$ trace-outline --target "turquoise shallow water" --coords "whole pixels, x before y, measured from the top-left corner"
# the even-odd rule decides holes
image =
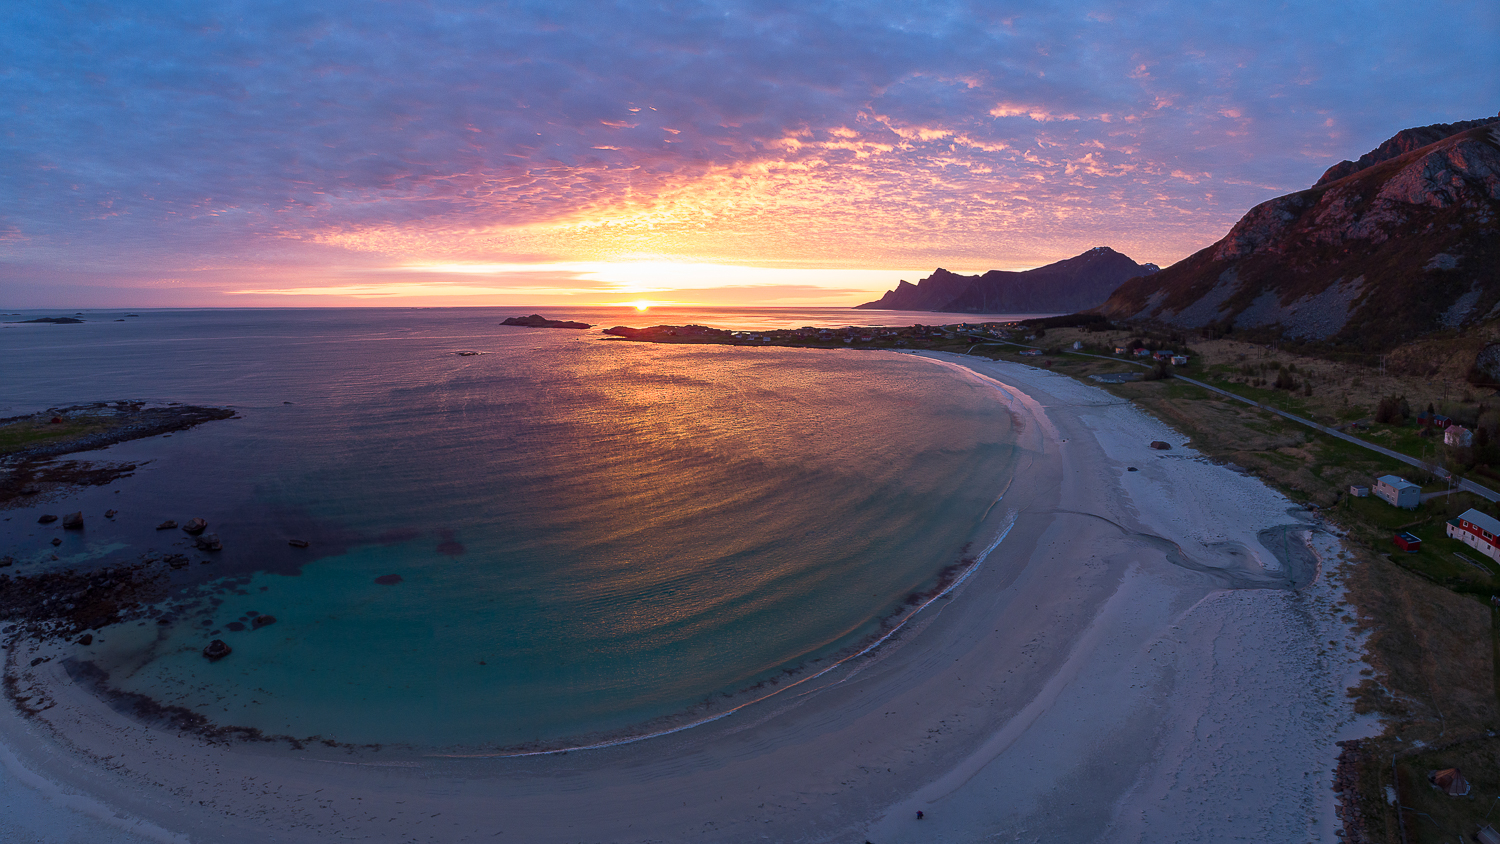
[[[882,621],[987,537],[983,516],[1005,483],[1013,457],[1009,419],[981,388],[914,358],[891,354],[626,344],[581,333],[498,328],[507,311],[147,312],[136,322],[0,329],[0,354],[21,364],[0,377],[15,411],[86,400],[127,398],[235,405],[243,418],[113,448],[104,456],[150,462],[114,490],[87,490],[76,499],[80,508],[120,507],[115,523],[97,519],[63,551],[109,561],[174,549],[183,539],[149,530],[160,518],[205,515],[227,544],[221,555],[178,576],[181,588],[206,598],[163,605],[170,622],[106,630],[84,655],[109,672],[112,685],[231,724],[355,743],[501,747],[628,731],[845,650],[879,631]],[[41,558],[40,534],[7,522],[3,540],[25,566]],[[745,325],[835,323],[772,313],[740,318]],[[210,664],[198,652],[215,636],[235,648],[230,658]],[[254,613],[277,617],[269,628],[234,630]],[[285,547],[289,535],[312,541],[306,552]]]

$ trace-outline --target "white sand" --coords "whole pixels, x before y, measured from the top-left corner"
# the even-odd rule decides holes
[[[216,746],[129,721],[69,683],[57,660],[27,669],[31,648],[10,651],[11,670],[55,704],[35,719],[0,711],[0,838],[9,841],[523,841],[527,842],[790,841],[1336,841],[1331,776],[1339,740],[1373,729],[1354,716],[1343,691],[1358,668],[1357,640],[1340,618],[1339,547],[1327,533],[1306,531],[1323,561],[1323,576],[1298,590],[1225,587],[1290,579],[1256,535],[1261,529],[1295,523],[1290,502],[1257,482],[1197,458],[1180,435],[1105,392],[1029,367],[933,355],[933,366],[962,366],[970,377],[989,378],[1024,426],[1019,473],[1000,505],[1016,513],[1013,531],[978,572],[873,655],[720,721],[675,734],[608,749],[522,759],[453,759],[259,746]],[[1146,447],[1157,438],[1177,447],[1165,453]]]

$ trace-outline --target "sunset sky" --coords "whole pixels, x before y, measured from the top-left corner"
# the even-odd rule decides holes
[[[1450,2],[856,2],[294,2],[205,0],[95,3],[48,1],[0,7],[0,308],[612,303],[639,299],[706,304],[852,305],[939,266],[961,271],[1039,266],[1102,244],[1163,267],[1218,239],[1254,203],[1310,185],[1332,163],[1364,153],[1403,127],[1491,116],[1500,108],[1500,2]]]

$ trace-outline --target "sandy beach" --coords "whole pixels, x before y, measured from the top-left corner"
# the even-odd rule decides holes
[[[1021,428],[1016,478],[996,506],[1011,515],[1012,528],[975,572],[872,653],[714,722],[664,736],[601,749],[523,758],[463,758],[266,744],[218,744],[132,721],[72,682],[64,665],[69,645],[12,643],[5,670],[38,713],[0,712],[0,838],[9,841],[198,841],[849,842],[983,841],[1154,842],[1225,840],[1337,841],[1332,785],[1338,741],[1376,730],[1354,714],[1344,691],[1362,666],[1339,584],[1345,553],[1316,519],[1256,480],[1200,458],[1180,434],[1105,391],[1031,367],[928,354],[929,365],[988,384]]]

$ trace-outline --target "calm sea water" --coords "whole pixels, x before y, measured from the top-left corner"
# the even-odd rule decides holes
[[[50,566],[52,532],[35,524],[35,513],[84,509],[89,529],[64,536],[63,566],[191,549],[181,532],[152,530],[164,518],[207,517],[227,548],[176,576],[184,590],[208,590],[211,600],[163,604],[172,623],[109,628],[83,654],[110,672],[114,685],[200,712],[217,722],[359,743],[500,747],[630,730],[847,649],[879,630],[879,622],[995,529],[983,519],[1008,476],[1013,458],[1010,421],[982,388],[909,356],[884,353],[648,345],[609,341],[593,332],[502,328],[499,320],[533,309],[146,311],[117,324],[115,314],[91,313],[85,325],[0,327],[0,416],[102,398],[235,406],[243,417],[92,454],[142,466],[130,479],[6,513],[0,536],[22,572]],[[693,322],[735,327],[936,322],[932,315],[826,309],[565,313],[553,308],[543,313],[612,325]],[[230,658],[210,664],[198,653],[211,637],[235,648]],[[278,618],[269,628],[232,630],[254,613]],[[303,551],[286,546],[293,536],[313,543]]]

